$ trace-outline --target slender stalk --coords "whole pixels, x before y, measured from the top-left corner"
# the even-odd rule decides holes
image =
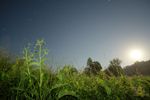
[[[43,47],[42,49],[43,44],[43,40],[38,40],[37,43],[38,57],[38,61],[40,69],[39,70],[39,85],[40,99],[42,100],[42,90],[43,78],[42,65],[43,67],[42,59],[43,53],[42,55],[43,51],[42,52]]]
[[[40,69],[40,84],[39,82],[40,87],[39,85],[40,91],[40,99],[42,100],[41,92],[43,91],[41,91],[42,81],[42,63],[41,58],[42,60],[41,55],[42,48],[40,43],[39,46],[39,57]]]
[[[25,64],[26,62],[27,71],[29,79],[29,83],[31,84],[32,83],[31,80],[31,76],[29,63],[30,59],[29,54],[29,52],[26,48],[25,51],[25,62],[26,60]]]

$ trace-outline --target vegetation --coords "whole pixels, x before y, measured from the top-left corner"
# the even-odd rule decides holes
[[[136,62],[133,64],[129,66],[126,66],[124,69],[125,74],[129,75],[127,76],[140,75],[149,76],[150,74],[150,60],[148,61]]]
[[[121,64],[121,61],[117,58],[115,59],[114,59],[111,61],[110,62],[109,67],[104,71],[109,75],[119,76],[124,75],[124,72],[120,64]]]
[[[19,100],[25,99],[34,100],[150,100],[150,77],[141,76],[137,76],[129,77],[124,74],[123,70],[120,65],[120,59],[113,59],[110,63],[109,68],[102,72],[102,67],[100,63],[96,61],[93,61],[90,57],[87,61],[87,66],[84,71],[79,71],[74,67],[70,65],[66,65],[61,69],[55,72],[51,70],[45,62],[46,60],[47,50],[45,47],[45,42],[39,39],[33,47],[33,48],[29,46],[24,49],[23,56],[22,58],[17,58],[13,59],[5,53],[1,52],[0,55],[0,100],[14,99]]]
[[[90,59],[89,57],[87,61],[87,66],[84,71],[84,73],[88,74],[86,75],[91,75],[91,74],[95,75],[99,73],[100,72],[102,68],[100,63],[97,61],[92,61],[91,57]]]

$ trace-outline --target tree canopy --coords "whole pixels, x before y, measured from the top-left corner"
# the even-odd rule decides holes
[[[106,70],[106,73],[110,73],[108,74],[111,75],[119,76],[124,74],[123,70],[121,66],[121,60],[117,58],[116,58],[112,60],[111,59],[109,66]]]
[[[88,74],[92,74],[96,75],[97,74],[101,71],[102,67],[100,63],[97,61],[91,61],[93,60],[89,57],[87,61],[87,66],[84,70],[85,73]]]

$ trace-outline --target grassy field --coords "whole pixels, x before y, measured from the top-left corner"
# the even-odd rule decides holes
[[[142,76],[137,76],[129,77],[125,75],[115,76],[111,76],[107,75],[104,71],[99,71],[98,74],[94,75],[89,75],[83,72],[84,71],[79,71],[74,67],[70,65],[65,65],[63,68],[56,71],[53,71],[50,67],[45,64],[47,52],[47,49],[45,49],[43,40],[38,40],[34,46],[33,49],[29,46],[25,48],[23,54],[22,58],[17,58],[12,60],[9,56],[10,55],[2,54],[0,56],[0,99],[3,100],[11,99],[14,100],[14,99],[19,100],[150,100],[150,77]]]

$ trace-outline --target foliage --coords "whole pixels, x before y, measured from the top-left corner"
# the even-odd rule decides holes
[[[150,64],[150,60],[148,61],[135,62],[134,64],[133,64],[129,66],[127,66],[124,68],[125,74],[130,76],[137,75],[142,75],[149,76],[150,74],[150,66],[149,68]]]
[[[96,75],[97,74],[101,71],[102,67],[100,63],[97,61],[92,61],[92,59],[90,58],[88,58],[87,62],[87,66],[84,71],[84,72],[89,75],[92,74]]]
[[[70,65],[66,65],[61,69],[55,72],[48,67],[45,62],[46,61],[47,49],[45,49],[45,42],[42,40],[38,40],[34,46],[34,48],[28,47],[24,49],[23,56],[22,58],[18,58],[13,61],[7,56],[0,56],[0,100],[14,99],[18,100],[22,99],[37,100],[93,100],[146,100],[150,100],[150,77],[138,76],[130,77],[123,75],[119,72],[115,72],[115,70],[110,70],[109,68],[110,73],[115,74],[111,76],[106,74],[106,72],[100,70],[102,69],[100,63],[94,61],[93,62],[91,58],[87,60],[87,65],[90,70],[90,75],[84,72],[78,70],[74,67]],[[120,61],[115,59],[111,62],[109,67],[116,68],[120,68]],[[92,68],[98,68],[99,68],[95,70]]]
[[[114,59],[111,61],[110,62],[108,69],[107,68],[106,73],[109,73],[111,75],[112,74],[116,76],[120,76],[124,74],[124,72],[120,64],[121,64],[121,61],[117,58],[115,59]]]

